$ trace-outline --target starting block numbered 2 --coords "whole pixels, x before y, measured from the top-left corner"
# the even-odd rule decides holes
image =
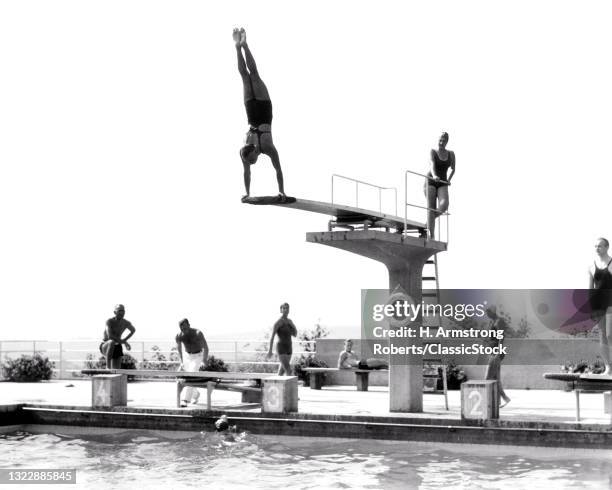
[[[468,381],[461,384],[461,411],[462,419],[474,419],[478,420],[499,419],[499,413],[498,383],[494,380],[483,380],[481,381]]]

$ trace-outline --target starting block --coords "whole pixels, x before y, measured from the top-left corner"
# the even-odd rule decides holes
[[[122,374],[109,374],[107,375],[96,375],[92,377],[92,407],[102,407],[127,406],[127,376]]]
[[[295,376],[275,376],[263,379],[262,400],[262,412],[273,413],[277,413],[298,412],[298,378]]]
[[[478,420],[499,419],[499,405],[498,382],[494,380],[483,380],[481,381],[468,381],[461,384],[461,413],[462,419],[474,419]]]

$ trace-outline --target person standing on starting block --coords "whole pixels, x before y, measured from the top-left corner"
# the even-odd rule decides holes
[[[598,238],[595,244],[596,257],[589,269],[589,280],[591,315],[594,321],[597,322],[600,334],[600,345],[601,353],[605,366],[605,370],[601,375],[607,376],[612,375],[610,349],[608,337],[612,323],[612,257],[608,254],[609,248],[609,241],[605,238]]]
[[[430,238],[434,238],[435,226],[435,219],[447,211],[449,204],[449,198],[448,189],[451,180],[455,172],[455,157],[454,152],[446,149],[449,138],[448,133],[444,132],[440,137],[437,150],[432,149],[430,154],[431,162],[431,166],[425,184],[425,191],[427,199],[428,217],[427,222]],[[451,169],[450,175],[447,175],[449,168]]]
[[[185,318],[179,322],[180,333],[176,335],[175,339],[179,356],[181,363],[180,370],[193,372],[198,371],[206,366],[208,359],[209,349],[203,334],[200,330],[191,327],[189,321]],[[197,403],[200,394],[197,388],[187,387],[183,391],[183,395],[181,398],[181,407],[186,407],[188,403]],[[183,345],[185,351],[183,353]]]
[[[100,345],[100,351],[104,356],[106,360],[106,365],[107,369],[120,369],[123,355],[124,355],[122,346],[124,345],[128,351],[132,349],[126,341],[134,335],[135,329],[131,323],[124,318],[125,314],[125,307],[121,304],[117,304],[114,310],[114,317],[107,320],[102,342]],[[127,329],[130,333],[124,338],[121,337]]]
[[[269,349],[267,356],[268,360],[273,354],[272,350],[275,336],[278,335],[277,352],[280,363],[278,375],[291,375],[291,368],[290,363],[292,355],[292,337],[297,337],[297,330],[293,322],[288,318],[289,308],[289,303],[283,303],[280,308],[282,315],[280,319],[275,323],[270,340]]]
[[[243,201],[250,197],[251,165],[255,164],[260,154],[263,153],[269,157],[276,172],[279,192],[279,197],[281,201],[286,198],[284,190],[284,181],[278,153],[272,139],[271,127],[272,119],[272,106],[269,94],[266,86],[260,77],[255,61],[247,43],[245,29],[234,28],[233,37],[236,46],[238,65],[238,70],[241,76],[243,84],[244,101],[248,120],[250,127],[246,135],[244,146],[239,150],[244,169],[244,182],[246,194],[242,199]]]

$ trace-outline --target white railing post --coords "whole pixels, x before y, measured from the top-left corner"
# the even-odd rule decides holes
[[[358,201],[358,183],[357,181],[355,182],[356,188],[356,202],[355,207],[359,208]]]
[[[58,379],[63,379],[63,368],[64,370],[63,361],[63,342],[59,341],[59,370]]]
[[[145,343],[143,340],[141,343],[141,369],[144,364],[145,358]]]
[[[234,362],[238,362],[238,342],[236,341],[234,341]]]
[[[32,343],[32,355],[34,356],[36,353],[36,343],[35,339]]]

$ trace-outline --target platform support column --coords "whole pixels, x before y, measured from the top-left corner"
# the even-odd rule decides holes
[[[423,357],[418,355],[408,356],[401,354],[391,354],[389,360],[389,384],[390,388],[389,409],[393,412],[423,412]],[[394,291],[398,285],[418,304],[422,301],[422,272],[425,260],[414,259],[409,261],[402,267],[388,267],[389,275],[389,288],[390,292]],[[399,347],[419,344],[421,339],[400,337],[393,339],[393,344]],[[418,327],[422,324],[422,317],[420,313],[414,324]]]

